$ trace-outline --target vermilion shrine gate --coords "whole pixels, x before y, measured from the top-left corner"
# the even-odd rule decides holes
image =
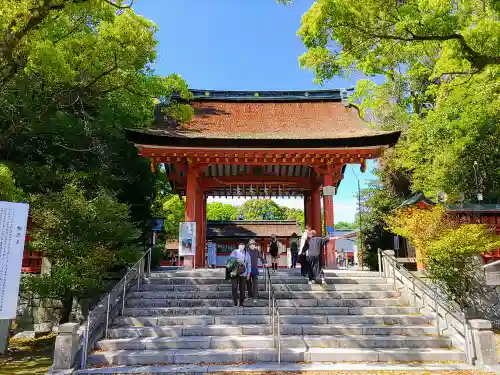
[[[342,179],[346,164],[360,164],[363,172],[366,168],[366,160],[377,158],[384,150],[397,142],[401,132],[388,132],[371,130],[360,118],[357,109],[348,104],[346,90],[276,91],[257,92],[192,90],[194,97],[191,103],[194,109],[194,119],[187,124],[179,125],[170,116],[158,115],[150,130],[127,130],[127,139],[134,143],[143,157],[150,158],[153,165],[164,163],[172,186],[177,193],[186,197],[185,221],[196,221],[197,234],[196,255],[194,261],[196,267],[205,267],[206,211],[207,196],[242,197],[304,196],[305,222],[320,234],[333,232],[334,219],[333,198],[328,191],[333,192]],[[335,265],[334,242],[327,249],[327,265]],[[323,202],[325,229],[321,223],[321,198]]]

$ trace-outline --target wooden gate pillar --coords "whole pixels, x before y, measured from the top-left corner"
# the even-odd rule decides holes
[[[188,166],[186,183],[186,187],[185,218],[185,222],[197,222],[196,232],[198,238],[198,225],[196,212],[198,200],[197,194],[198,176],[198,168],[194,164],[189,164]],[[184,257],[184,264],[187,268],[200,265],[198,257],[199,251],[198,244],[200,240],[196,239],[196,244],[192,244],[195,246],[196,255],[193,257]]]
[[[312,219],[312,229],[316,230],[316,235],[318,236],[322,236],[321,213],[321,204],[320,200],[321,198],[320,191],[320,187],[317,187],[312,190],[311,196],[312,204],[311,202],[312,211],[311,209]]]
[[[325,230],[325,236],[333,236],[334,228],[334,205],[333,196],[327,196],[323,195],[324,222]],[[326,264],[331,268],[336,268],[336,261],[335,263],[336,255],[335,242],[336,241],[332,240],[328,242],[326,254]],[[324,175],[324,186],[334,186],[333,175],[329,173]]]
[[[312,205],[311,192],[309,192],[304,194],[304,217],[305,225],[308,226],[312,228],[313,227],[312,218]]]

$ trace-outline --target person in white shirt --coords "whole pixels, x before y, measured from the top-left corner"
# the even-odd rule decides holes
[[[234,306],[238,306],[238,299],[239,301],[239,307],[243,307],[243,305],[245,298],[245,286],[247,281],[251,276],[251,260],[249,252],[246,249],[245,243],[242,241],[239,242],[238,248],[232,251],[230,257],[237,260],[238,264],[242,265],[241,272],[237,272],[237,276],[231,277],[232,291],[232,295]],[[238,297],[238,288],[239,290],[239,300]]]
[[[310,226],[306,226],[305,230],[302,234],[300,242],[299,251],[299,255],[298,259],[301,266],[301,274],[302,276],[306,276],[308,272],[307,263],[307,259],[306,254],[303,250],[308,239],[308,238],[312,236],[312,230]]]

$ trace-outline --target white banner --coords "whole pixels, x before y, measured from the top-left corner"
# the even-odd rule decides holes
[[[194,256],[196,252],[196,222],[181,222],[179,230],[179,256]]]
[[[26,234],[29,205],[23,203],[3,202],[0,202],[0,319],[15,319],[16,313],[21,273],[22,261]]]

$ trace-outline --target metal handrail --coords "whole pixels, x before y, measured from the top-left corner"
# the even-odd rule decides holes
[[[268,305],[269,309],[270,321],[272,327],[272,331],[273,337],[275,341],[275,346],[277,346],[278,351],[278,355],[277,360],[279,365],[281,362],[281,345],[280,322],[278,306],[275,294],[274,287],[272,283],[270,272],[268,267],[266,267],[267,282],[266,283],[266,289],[268,289]],[[277,323],[277,328],[275,327]]]
[[[120,301],[121,303],[121,316],[124,312],[126,295],[128,285],[137,279],[137,290],[139,292],[141,280],[145,278],[144,275],[147,273],[146,279],[149,279],[151,275],[151,256],[152,250],[150,247],[141,257],[126,273],[114,287],[111,291],[104,295],[95,308],[88,312],[87,320],[84,324],[82,335],[81,368],[86,368],[89,345],[89,340],[91,335],[94,331],[101,324],[100,320],[105,313],[104,337],[108,339],[108,332],[110,315]],[[145,264],[147,267],[145,271]]]
[[[439,313],[439,309],[444,310],[446,320],[446,314],[450,315],[456,320],[463,325],[463,332],[457,332],[463,336],[465,342],[467,361],[472,364],[474,355],[470,350],[475,348],[471,347],[470,329],[468,319],[466,314],[457,303],[446,298],[439,290],[437,284],[433,288],[420,278],[409,271],[401,264],[397,260],[393,255],[389,255],[384,251],[378,248],[378,257],[380,277],[383,273],[386,278],[386,269],[382,269],[382,261],[384,258],[389,261],[393,269],[394,288],[396,288],[396,282],[397,278],[395,270],[399,271],[402,277],[407,278],[412,284],[413,302],[416,308],[417,290],[417,283],[422,292],[433,300],[435,304],[434,309],[436,316],[436,327],[438,336],[441,336],[439,321],[440,317]],[[404,283],[401,277],[401,282]],[[423,302],[423,295],[421,298]]]

